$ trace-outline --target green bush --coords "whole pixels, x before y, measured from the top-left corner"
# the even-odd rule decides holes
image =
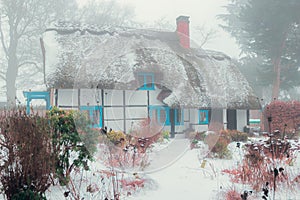
[[[118,144],[122,141],[120,140],[124,140],[126,139],[126,135],[121,131],[117,131],[111,130],[113,131],[109,131],[107,134],[107,137],[109,140],[110,141],[114,144]]]
[[[166,130],[162,132],[162,136],[164,140],[165,139],[169,140],[170,136],[170,131],[169,131]]]
[[[83,167],[84,169],[88,169],[87,162],[93,160],[93,154],[96,149],[97,135],[98,135],[96,131],[90,128],[91,123],[88,119],[86,115],[77,111],[72,110],[68,111],[59,109],[55,107],[46,114],[50,120],[50,124],[54,131],[52,135],[52,143],[56,158],[56,174],[58,177],[61,185],[67,185],[70,179],[70,174],[74,167]],[[74,152],[76,156],[72,158],[69,156]]]
[[[27,190],[20,191],[19,193],[15,194],[12,196],[12,200],[46,200],[46,197],[44,195],[40,194],[38,194],[29,189],[25,189]]]

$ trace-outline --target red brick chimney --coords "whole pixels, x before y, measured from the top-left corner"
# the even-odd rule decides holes
[[[177,30],[176,30],[179,37],[180,43],[183,48],[190,48],[189,25],[189,17],[187,16],[180,16],[176,18],[177,28]]]

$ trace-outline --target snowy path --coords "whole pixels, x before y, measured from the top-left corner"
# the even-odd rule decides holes
[[[151,156],[151,163],[145,170],[146,173],[152,173],[163,169],[171,165],[184,155],[184,154],[190,147],[189,145],[190,143],[188,139],[182,138],[177,136],[168,146],[161,150],[157,152],[154,152]]]
[[[155,199],[160,200],[170,199],[175,200],[182,200],[186,199],[193,200],[201,199],[206,200],[215,199],[224,200],[223,197],[216,197],[216,193],[220,193],[221,191],[220,186],[226,188],[230,186],[230,184],[227,176],[219,174],[215,177],[212,171],[207,164],[206,168],[207,171],[205,171],[200,167],[200,163],[197,156],[198,150],[195,149],[191,150],[187,150],[177,161],[170,165],[166,167],[149,174],[149,178],[155,180],[158,184],[158,189],[154,190],[144,190],[137,194],[127,199],[134,200],[151,200]],[[226,165],[229,163],[225,163],[215,160],[217,161],[213,163],[219,166]],[[176,146],[177,143],[174,143],[174,149]],[[184,143],[183,141],[179,141],[179,143]]]

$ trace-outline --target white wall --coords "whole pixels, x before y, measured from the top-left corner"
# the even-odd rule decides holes
[[[147,118],[148,114],[147,107],[126,107],[126,116],[127,120],[129,118]]]
[[[208,125],[194,125],[194,127],[192,127],[196,130],[194,131],[201,132],[209,130],[208,129]]]
[[[112,106],[117,106],[115,105],[122,106],[123,104],[123,91],[121,90],[104,90],[104,103],[107,107],[107,105]]]
[[[140,90],[132,91],[127,90],[125,95],[126,101],[125,100],[126,105],[147,105],[147,91]]]
[[[107,119],[123,119],[124,114],[123,109],[123,107],[104,107],[103,112],[104,110],[104,118]]]
[[[97,105],[101,105],[102,103],[101,98],[101,90],[97,89],[81,89],[80,92],[80,105],[85,105],[85,106],[89,104],[90,106]]]
[[[198,124],[199,123],[199,119],[197,118],[199,118],[198,111],[197,109],[190,109],[190,123],[194,124]]]
[[[78,90],[76,89],[59,89],[58,92],[58,106],[78,106]]]
[[[124,127],[124,111],[123,90],[104,90],[104,97],[103,95],[104,103],[103,113],[104,117],[104,125],[115,130],[124,130],[129,131],[132,123],[135,123],[141,121],[141,119],[146,118],[148,114],[147,105],[148,102],[147,97],[147,91],[138,90],[134,91],[129,90],[125,91],[125,108],[126,122],[125,120],[126,127]],[[205,131],[208,129],[208,125],[198,125],[199,120],[198,117],[198,109],[184,109],[184,124],[179,126],[177,124],[175,127],[175,132],[180,132],[188,128],[190,123],[194,124],[192,127],[197,131]],[[92,106],[95,105],[102,105],[101,90],[91,89],[80,89],[80,104],[83,106],[88,104]],[[78,106],[78,90],[68,89],[59,89],[58,92],[58,106]],[[149,105],[164,105],[159,101],[157,99],[157,95],[160,93],[161,89],[157,89],[149,92]],[[246,122],[246,116],[245,111],[240,110],[238,113],[238,128],[242,129]],[[226,110],[224,110],[223,115],[224,115],[223,119],[226,120]],[[170,126],[165,126],[163,130],[170,130]],[[241,118],[242,115],[245,118]]]
[[[242,131],[243,131],[245,125],[246,126],[247,124],[247,110],[237,110],[237,130]]]
[[[105,126],[107,126],[108,130],[111,128],[114,130],[118,130],[123,131],[124,129],[124,121],[122,120],[116,120],[112,121],[104,120]]]

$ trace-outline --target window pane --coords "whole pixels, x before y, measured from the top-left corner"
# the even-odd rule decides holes
[[[159,122],[163,124],[166,122],[166,111],[164,109],[160,109],[160,121]]]
[[[209,122],[208,117],[209,117],[208,114],[208,110],[199,110],[199,123],[202,124],[208,124],[208,120]]]
[[[158,120],[157,114],[157,110],[155,109],[153,109],[151,115],[152,113],[151,120],[153,120],[153,122],[157,122]]]
[[[94,124],[99,124],[100,118],[100,114],[99,110],[95,110],[94,112],[93,110],[93,119],[91,119],[93,125]]]
[[[177,123],[181,123],[182,121],[182,116],[181,109],[176,109],[176,113],[175,111],[176,115],[176,118],[175,116],[176,122]]]

